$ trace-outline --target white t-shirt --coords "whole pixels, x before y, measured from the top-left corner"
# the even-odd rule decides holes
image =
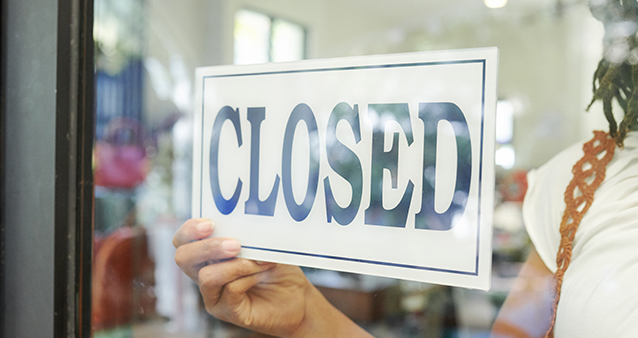
[[[555,327],[555,337],[638,337],[638,132],[634,131],[627,134],[624,149],[616,148],[615,155],[607,167],[605,179],[595,193],[594,201],[582,220],[575,237],[571,262],[564,277]],[[544,263],[552,272],[556,271],[556,256],[560,241],[559,227],[565,207],[564,192],[572,177],[571,168],[583,155],[582,142],[566,149],[541,167],[528,173],[528,188],[523,206],[523,218],[530,237]]]

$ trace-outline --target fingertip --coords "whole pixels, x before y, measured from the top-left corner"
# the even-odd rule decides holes
[[[213,222],[209,220],[201,220],[196,226],[196,230],[201,234],[205,234],[207,235],[213,232],[214,226]]]
[[[233,253],[237,252],[241,249],[241,245],[238,240],[234,239],[230,238],[232,239],[227,239],[222,242],[221,245],[222,249],[227,252]]]
[[[187,244],[193,241],[199,240],[207,237],[211,235],[214,228],[214,224],[211,220],[203,218],[194,218],[188,220],[182,224],[175,234],[173,238],[173,244],[176,248],[182,245]]]
[[[269,265],[275,265],[276,263],[264,261],[255,260],[254,262],[258,265],[262,266]]]

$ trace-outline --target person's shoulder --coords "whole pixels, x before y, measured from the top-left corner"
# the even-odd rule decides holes
[[[572,168],[583,155],[582,145],[588,140],[584,140],[575,143],[561,151],[544,164],[528,173],[528,189],[526,193],[522,209],[524,223],[529,236],[545,264],[552,272],[556,270],[555,256],[560,242],[559,228],[563,210],[565,209],[564,192],[572,177]]]
[[[564,149],[554,156],[544,164],[536,170],[555,170],[559,168],[567,168],[571,173],[571,169],[576,162],[584,155],[583,146],[588,140],[581,140],[571,145]]]

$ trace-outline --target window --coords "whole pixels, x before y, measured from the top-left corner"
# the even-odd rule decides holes
[[[492,289],[488,292],[307,268],[303,271],[336,306],[375,335],[390,337],[421,336],[487,336],[531,245],[522,223],[521,204],[527,171],[540,166],[560,150],[590,135],[590,119],[601,119],[605,127],[603,114],[582,112],[591,99],[591,77],[601,54],[602,28],[592,16],[584,2],[522,0],[509,3],[500,8],[488,8],[482,1],[338,0],[291,1],[287,0],[211,0],[178,2],[169,0],[98,0],[95,7],[97,90],[96,149],[111,143],[111,150],[139,160],[129,163],[141,171],[131,186],[101,185],[95,190],[96,275],[105,278],[94,290],[115,290],[105,279],[116,274],[101,269],[129,271],[119,286],[126,297],[94,295],[94,337],[165,337],[178,336],[198,338],[223,336],[246,337],[252,333],[217,320],[205,312],[197,286],[175,267],[171,237],[190,213],[194,69],[207,66],[259,63],[498,46],[500,51],[499,94],[504,99],[498,103],[496,201],[494,220]],[[109,261],[106,249],[114,256],[116,243],[129,252]],[[130,310],[116,312],[116,305]]]
[[[302,269],[333,304],[376,337],[487,337],[507,296],[514,290],[528,291],[551,282],[551,275],[518,283],[515,278],[532,246],[521,212],[527,172],[554,157],[558,163],[571,156],[553,157],[561,150],[591,136],[591,130],[609,128],[600,101],[584,112],[592,97],[591,79],[603,55],[613,61],[627,60],[608,75],[628,75],[636,60],[635,36],[638,19],[602,24],[594,18],[588,5],[606,5],[609,1],[520,0],[446,1],[384,0],[210,0],[188,1],[158,0],[100,0],[44,1],[2,0],[3,80],[0,120],[3,222],[0,226],[0,244],[3,248],[0,276],[2,337],[77,336],[103,338],[126,337],[255,337],[254,333],[220,321],[206,313],[197,286],[176,267],[171,237],[190,213],[194,72],[197,67],[246,63],[332,58],[495,46],[500,48],[499,103],[496,187],[494,218],[492,288],[488,292],[309,268]],[[561,302],[570,298],[572,309],[563,307],[562,313],[578,314],[571,324],[586,332],[566,336],[591,336],[588,326],[614,325],[614,320],[601,320],[600,311],[625,324],[605,330],[611,336],[638,336],[635,331],[635,258],[636,208],[617,211],[605,204],[629,205],[636,200],[635,159],[638,133],[635,119],[624,149],[611,164],[632,170],[607,170],[606,182],[618,182],[593,201],[598,214],[589,220],[610,217],[606,224],[587,223],[593,231],[584,233],[582,223],[575,237],[606,235],[613,240],[600,245],[584,240],[597,264],[593,269],[581,260],[583,247],[574,242],[571,276],[600,273],[601,279],[564,282],[563,288],[584,287],[561,296]],[[532,319],[521,307],[521,328],[528,327],[530,336],[542,336],[548,313]],[[560,170],[537,170],[535,180],[557,193],[553,179],[560,179]],[[526,212],[526,219],[562,203],[541,197],[539,212]],[[628,93],[624,88],[614,110],[617,119]],[[544,261],[551,263],[554,246],[545,247]],[[540,228],[539,237],[554,236],[557,230]],[[502,331],[516,335],[517,327],[501,326]],[[96,188],[91,183],[91,164],[95,168]],[[88,278],[90,263],[96,279]],[[569,173],[572,162],[560,168]],[[535,300],[548,301],[551,293]],[[630,75],[612,84],[631,80]]]
[[[496,164],[507,170],[512,169],[515,165],[515,151],[511,143],[513,139],[514,125],[515,105],[512,100],[499,100],[497,104],[496,121],[496,135],[497,149],[495,155],[495,160]]]
[[[303,59],[305,55],[305,44],[306,35],[305,30],[302,26],[289,21],[278,18],[274,18],[258,12],[242,9],[237,12],[235,16],[234,37],[234,64],[246,64],[270,62],[295,61]]]

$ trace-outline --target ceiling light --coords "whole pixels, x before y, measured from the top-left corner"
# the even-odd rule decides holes
[[[484,0],[484,3],[487,7],[492,8],[501,8],[505,6],[507,4],[508,0]]]

